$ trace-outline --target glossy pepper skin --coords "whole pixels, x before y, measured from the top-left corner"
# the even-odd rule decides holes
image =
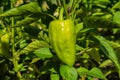
[[[55,20],[51,22],[50,21],[49,28],[49,36],[50,42],[56,53],[60,60],[64,63],[70,66],[73,66],[75,61],[75,45],[76,41],[75,34],[74,24],[72,20],[68,19],[64,20]]]

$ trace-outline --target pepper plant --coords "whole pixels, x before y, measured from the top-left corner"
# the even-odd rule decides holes
[[[0,79],[5,80],[114,80],[119,80],[120,76],[120,54],[119,56],[120,48],[120,42],[119,38],[120,32],[120,10],[119,3],[120,5],[120,0],[1,0],[0,5]]]

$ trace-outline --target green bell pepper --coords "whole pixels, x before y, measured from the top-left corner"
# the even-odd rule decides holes
[[[75,35],[74,22],[72,20],[68,19],[64,20],[55,20],[51,22],[50,21],[49,28],[49,35],[50,43],[55,51],[56,53],[56,54],[61,61],[66,64],[70,66],[73,66],[75,61],[75,50],[76,52],[75,48],[76,40]]]

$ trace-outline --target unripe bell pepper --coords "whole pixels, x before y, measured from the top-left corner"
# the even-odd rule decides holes
[[[1,55],[3,55],[5,57],[9,57],[10,56],[9,51],[9,35],[7,33],[2,36],[1,37]]]
[[[51,22],[50,21],[49,28],[49,36],[50,42],[52,46],[56,53],[56,54],[61,61],[66,64],[70,66],[74,66],[73,65],[75,61],[75,45],[76,41],[75,34],[74,24],[72,20],[68,19],[64,20],[55,20]]]

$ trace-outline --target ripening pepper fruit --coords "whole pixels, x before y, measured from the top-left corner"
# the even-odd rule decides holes
[[[1,54],[5,57],[9,57],[10,56],[9,51],[9,35],[7,33],[2,36],[1,37]]]
[[[74,66],[73,65],[75,61],[75,45],[76,41],[75,34],[74,24],[72,20],[68,19],[64,20],[55,20],[51,22],[50,21],[49,28],[49,36],[50,42],[52,46],[56,53],[56,54],[61,61],[66,64],[70,66]]]

